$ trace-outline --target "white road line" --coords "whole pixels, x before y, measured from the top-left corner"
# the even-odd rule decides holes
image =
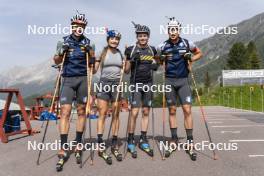
[[[222,134],[227,133],[239,134],[241,132],[239,131],[221,131]]]
[[[264,114],[264,112],[254,111],[250,110],[240,109],[230,108],[236,110],[244,112],[242,111],[246,112],[255,113],[261,114]]]
[[[246,140],[229,140],[229,142],[264,142],[264,139],[248,139]]]
[[[243,120],[241,121],[245,120],[249,120],[247,119],[213,119],[207,118],[207,120],[219,120],[232,121],[240,121]]]
[[[264,127],[264,125],[227,125],[225,126],[211,126],[214,128],[233,128],[246,127]]]
[[[209,122],[207,123],[214,124],[220,124],[224,122]]]
[[[264,155],[248,155],[248,156],[253,158],[258,157],[264,157]]]

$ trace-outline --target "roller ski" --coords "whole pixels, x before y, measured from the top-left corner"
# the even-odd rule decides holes
[[[76,162],[77,164],[81,164],[82,162],[82,151],[80,150],[76,150],[75,153]]]
[[[187,148],[186,152],[190,157],[192,161],[196,161],[197,157],[197,153],[195,152],[193,142],[189,143],[188,141],[188,150]]]
[[[111,152],[115,157],[117,161],[122,161],[123,158],[121,153],[119,151],[117,146],[112,146],[111,148]]]
[[[140,149],[146,153],[151,157],[153,157],[154,156],[153,149],[151,149],[149,144],[147,140],[140,139],[139,146]]]
[[[111,165],[112,164],[112,160],[111,156],[110,156],[104,151],[99,151],[98,154],[99,157],[103,158],[108,165]]]
[[[131,153],[132,158],[137,158],[137,154],[136,147],[134,143],[135,142],[131,143],[128,143],[127,150],[130,154]]]
[[[172,153],[176,151],[178,147],[178,140],[173,140],[169,142],[169,146],[167,150],[165,150],[165,156],[166,158],[170,157]],[[173,142],[176,146],[174,149],[174,147],[170,147]]]
[[[56,167],[56,171],[59,172],[63,170],[63,167],[65,163],[69,158],[69,153],[64,151],[64,153],[62,154],[58,154],[59,161],[57,162]]]

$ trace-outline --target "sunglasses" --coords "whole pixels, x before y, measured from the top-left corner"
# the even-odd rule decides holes
[[[84,28],[82,29],[86,28],[82,25],[74,24],[70,26],[73,26],[71,27],[75,29],[76,28]]]

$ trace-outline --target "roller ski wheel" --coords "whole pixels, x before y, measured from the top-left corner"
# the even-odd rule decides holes
[[[99,151],[98,154],[101,158],[103,158],[108,165],[112,165],[112,160],[111,156],[110,156],[104,151]]]
[[[58,154],[59,161],[57,162],[56,167],[56,171],[59,172],[63,170],[63,167],[65,163],[69,158],[69,154],[66,152],[63,153],[65,154]]]
[[[186,153],[191,157],[189,158],[193,161],[196,161],[197,157],[197,154],[193,148],[193,144],[189,144],[191,145],[188,149],[187,151],[186,149]]]
[[[178,146],[178,140],[174,140],[170,141],[169,145],[170,147],[173,142],[177,147],[175,148],[170,148],[169,146],[169,149],[165,150],[165,156],[166,158],[170,157],[172,153],[176,151]]]
[[[82,162],[82,151],[80,150],[76,150],[75,153],[76,162],[77,164],[81,164]]]
[[[123,158],[121,153],[119,151],[117,147],[112,147],[111,150],[112,153],[115,157],[117,161],[122,161]]]
[[[137,158],[137,154],[136,147],[134,143],[132,143],[128,144],[128,146],[127,150],[130,154],[131,153],[132,158]]]
[[[196,161],[197,157],[197,153],[192,150],[186,150],[186,152],[190,157],[192,161]]]
[[[153,157],[154,156],[153,149],[151,149],[149,144],[148,141],[145,141],[141,139],[139,144],[139,148],[150,156]]]

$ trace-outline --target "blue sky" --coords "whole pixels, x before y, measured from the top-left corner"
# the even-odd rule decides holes
[[[171,0],[136,0],[132,1],[124,0],[116,0],[108,1],[104,0],[98,1],[83,0],[67,1],[55,1],[47,0],[43,1],[31,0],[0,0],[0,9],[1,13],[0,20],[0,33],[1,37],[0,44],[0,53],[1,57],[0,72],[8,69],[14,66],[30,66],[51,58],[55,52],[56,42],[64,35],[27,35],[27,25],[50,26],[57,24],[64,26],[68,26],[71,18],[77,8],[81,13],[85,13],[88,19],[89,26],[105,26],[119,30],[122,34],[122,40],[119,48],[123,50],[125,45],[133,44],[135,41],[134,29],[131,23],[132,20],[138,23],[148,25],[151,29],[151,36],[150,43],[155,46],[167,39],[165,35],[159,34],[160,25],[166,25],[167,21],[165,16],[175,16],[178,20],[184,24],[189,24],[200,25],[205,24],[213,26],[226,26],[237,23],[260,13],[264,12],[264,1],[258,0],[244,0],[236,1],[224,0],[220,1],[216,0],[206,0],[202,1],[192,0],[185,1]],[[91,35],[87,37],[94,42],[99,51],[105,44],[105,35]],[[194,41],[202,40],[210,35],[186,35],[184,37]]]

